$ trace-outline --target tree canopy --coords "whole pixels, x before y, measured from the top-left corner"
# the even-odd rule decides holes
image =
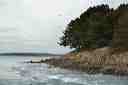
[[[114,24],[114,20],[115,20],[117,15],[114,15],[115,11],[114,9],[108,7],[110,6],[106,5],[102,4],[104,5],[100,5],[88,8],[85,12],[80,15],[81,16],[75,19],[76,20],[71,20],[71,21],[67,26],[64,32],[63,31],[64,35],[60,38],[60,40],[59,44],[62,46],[70,46],[70,48],[74,48],[78,50],[88,48],[93,48],[93,49],[102,47],[110,45],[112,40],[113,34]],[[128,5],[122,4],[115,10],[118,11],[123,9],[121,8],[127,8],[128,6]]]

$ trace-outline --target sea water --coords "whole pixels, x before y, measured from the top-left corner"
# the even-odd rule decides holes
[[[95,75],[89,75],[83,72],[72,71],[64,69],[56,68],[50,66],[46,64],[32,64],[24,63],[24,61],[26,61],[34,59],[44,59],[49,57],[39,57],[19,56],[1,56],[0,59],[0,85],[128,85],[128,77],[123,77],[108,75],[97,74]]]

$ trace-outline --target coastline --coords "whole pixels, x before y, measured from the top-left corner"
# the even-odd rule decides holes
[[[88,74],[99,74],[99,73],[107,75],[125,76],[128,76],[128,52],[122,52],[118,54],[109,54],[110,48],[100,48],[102,49],[98,49],[91,51],[93,50],[89,51],[83,51],[76,53],[71,53],[67,54],[62,57],[58,58],[53,58],[44,60],[36,61],[31,61],[27,63],[45,63],[55,67],[58,67],[66,69],[79,71],[84,72],[86,72]]]
[[[63,68],[66,69],[78,71],[87,73],[88,74],[103,74],[108,75],[123,76],[128,76],[128,71],[127,71],[124,69],[121,68],[127,68],[128,70],[128,67],[124,66],[126,67],[122,66],[114,65],[108,65],[104,66],[100,65],[92,65],[86,64],[88,65],[78,63],[70,60],[56,59],[49,59],[40,63],[46,63],[52,66],[57,67]]]

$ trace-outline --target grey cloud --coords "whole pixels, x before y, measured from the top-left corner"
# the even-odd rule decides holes
[[[111,7],[116,7],[121,3],[128,2],[128,0],[61,0],[53,0],[55,1],[47,0],[0,0],[0,52],[8,52],[6,51],[13,52],[21,52],[19,51],[26,52],[30,51],[41,52],[45,52],[64,53],[70,51],[70,50],[67,46],[67,48],[60,47],[57,43],[62,35],[62,30],[63,32],[66,26],[70,21],[70,20],[75,18],[77,17],[90,6],[99,4],[106,3],[110,4]],[[89,4],[90,2],[91,1],[93,2],[93,4]]]

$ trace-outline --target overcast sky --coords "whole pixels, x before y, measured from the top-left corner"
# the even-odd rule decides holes
[[[57,43],[59,41],[59,37],[63,36],[62,35],[62,32],[65,28],[67,24],[68,23],[69,23],[71,19],[73,19],[78,16],[90,6],[97,5],[97,4],[106,3],[110,4],[111,7],[116,7],[121,3],[127,3],[128,1],[128,0],[0,0],[0,52],[45,52],[60,53],[64,53],[69,51],[69,49],[58,46]]]

